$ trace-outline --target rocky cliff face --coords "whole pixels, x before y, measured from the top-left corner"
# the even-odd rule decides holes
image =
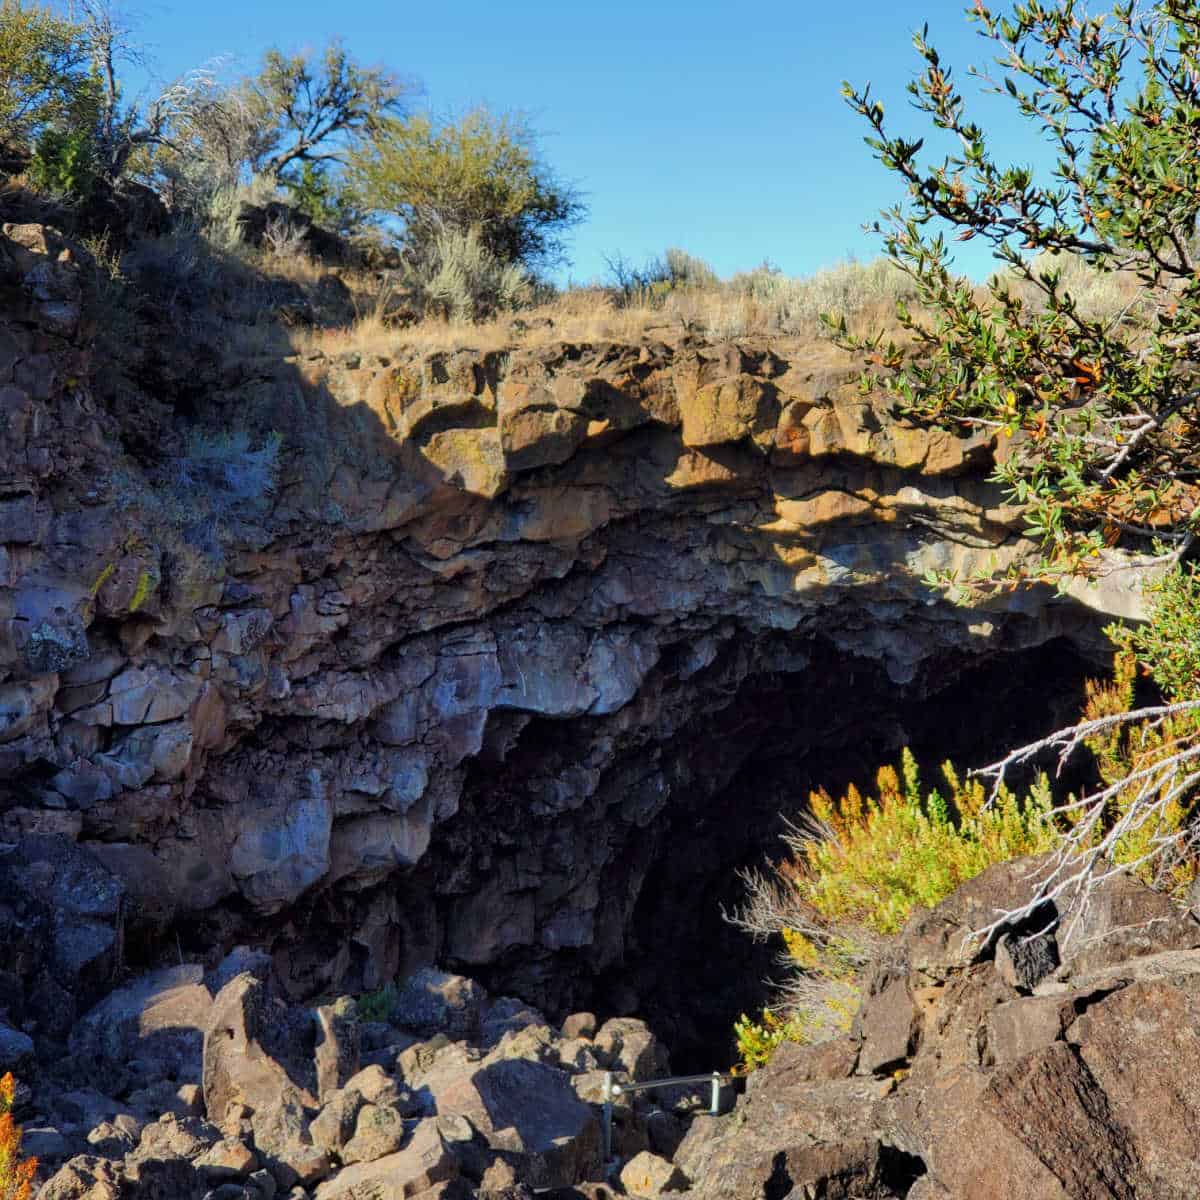
[[[969,572],[1029,555],[1016,513],[987,479],[997,447],[988,439],[912,429],[857,390],[849,366],[827,347],[704,343],[675,335],[641,345],[531,343],[496,352],[341,354],[223,360],[218,346],[155,335],[151,310],[119,367],[91,354],[99,310],[74,247],[40,226],[5,226],[0,243],[0,669],[0,823],[14,866],[45,881],[74,842],[113,893],[103,914],[82,906],[80,920],[111,929],[56,978],[67,991],[84,966],[104,975],[120,958],[149,965],[167,938],[203,952],[248,939],[271,950],[292,994],[374,988],[401,968],[439,960],[558,1011],[603,993],[612,1008],[630,1010],[706,945],[685,929],[690,887],[725,874],[768,836],[780,798],[820,772],[870,769],[870,755],[910,739],[974,752],[1070,693],[1097,631],[1097,609],[1132,610],[1135,582],[1118,572],[1077,603],[1038,589],[1000,595],[983,610],[951,607],[921,583],[928,569]],[[14,1021],[37,1008],[30,976],[9,987]],[[1010,704],[988,706],[981,680],[993,694],[1037,680]]]

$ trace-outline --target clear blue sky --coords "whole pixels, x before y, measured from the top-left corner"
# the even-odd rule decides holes
[[[363,61],[380,61],[422,82],[425,106],[453,114],[481,102],[499,110],[524,109],[541,133],[545,160],[585,193],[591,214],[571,239],[572,276],[583,280],[603,273],[603,255],[621,252],[636,262],[673,244],[706,258],[722,275],[769,259],[790,273],[807,273],[852,254],[873,258],[878,244],[860,226],[899,197],[895,180],[876,164],[861,139],[865,129],[839,96],[840,81],[871,82],[878,97],[910,131],[924,131],[902,88],[918,61],[909,39],[924,21],[945,60],[958,67],[987,62],[990,49],[963,17],[964,0],[817,2],[810,0],[765,0],[743,5],[723,0],[610,0],[605,6],[561,0],[421,0],[129,0],[141,38],[166,78],[225,53],[247,68],[273,43],[288,51],[320,46],[334,33]],[[981,112],[1006,150],[1025,162],[1039,155],[995,98],[985,98]],[[977,255],[959,264],[974,274],[984,265]]]

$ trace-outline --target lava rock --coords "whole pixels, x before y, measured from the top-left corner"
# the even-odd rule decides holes
[[[157,1080],[172,1080],[180,1084],[200,1079],[204,1034],[212,1010],[212,997],[203,981],[203,969],[198,965],[170,967],[151,973],[115,990],[84,1016],[70,1035],[70,1052],[93,1063],[101,1074],[126,1066],[131,1060],[141,1060],[144,1070]]]
[[[647,1200],[654,1200],[663,1193],[686,1190],[689,1181],[674,1164],[650,1152],[646,1151],[634,1156],[622,1169],[620,1175],[621,1184],[627,1194]]]
[[[432,968],[422,968],[408,978],[400,989],[391,1014],[392,1021],[402,1028],[427,1036],[443,1034],[452,1039],[471,1039],[478,1036],[482,1011],[488,997],[480,985],[466,977],[448,974]]]

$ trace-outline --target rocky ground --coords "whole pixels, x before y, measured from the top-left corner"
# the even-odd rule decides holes
[[[602,1154],[601,1100],[607,1071],[618,1081],[661,1078],[671,1069],[665,1049],[640,1020],[574,1014],[557,1027],[521,1000],[489,996],[477,982],[427,968],[360,1005],[348,997],[305,1008],[288,1002],[265,954],[241,948],[211,970],[187,964],[138,978],[109,995],[74,1027],[62,1058],[33,1069],[31,1044],[9,1029],[0,1039],[3,1062],[37,1081],[20,1099],[27,1149],[42,1159],[42,1200],[401,1200],[408,1197],[527,1197],[535,1192],[597,1199],[613,1191],[654,1200],[669,1192],[690,1192],[699,1200],[900,1200],[1109,1200],[1183,1200],[1200,1192],[1194,1136],[1200,1109],[1200,922],[1127,876],[1108,880],[1080,921],[1060,921],[1051,906],[1037,916],[1037,931],[1007,930],[984,946],[971,933],[1020,898],[1045,860],[1023,860],[991,868],[931,911],[919,911],[869,969],[865,1002],[850,1035],[812,1046],[786,1045],[744,1084],[722,1088],[720,1116],[708,1114],[709,1086],[679,1086],[616,1100],[610,1160]]]
[[[382,1020],[365,1020],[350,997],[309,1008],[289,1004],[272,976],[267,955],[240,949],[207,974],[199,964],[168,968],[140,978],[110,994],[72,1029],[67,1055],[41,1071],[33,1067],[29,1046],[10,1030],[2,1043],[9,1066],[28,1072],[38,1085],[22,1094],[26,1151],[40,1156],[42,1177],[51,1175],[38,1195],[59,1200],[135,1197],[258,1200],[278,1196],[352,1200],[533,1189],[564,1189],[605,1178],[599,1104],[607,1071],[617,1079],[662,1077],[670,1069],[664,1049],[641,1021],[574,1014],[559,1029],[518,999],[489,997],[476,982],[425,968],[374,1004]],[[644,1098],[617,1103],[613,1127],[614,1151],[652,1174],[684,1136],[683,1118]],[[677,1108],[687,1091],[677,1088],[669,1101]]]

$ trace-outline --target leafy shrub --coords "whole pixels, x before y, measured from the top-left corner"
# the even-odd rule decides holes
[[[744,1074],[766,1065],[776,1050],[786,1042],[806,1043],[808,1039],[803,1023],[794,1017],[784,1017],[768,1009],[763,1011],[761,1020],[756,1022],[743,1013],[734,1024],[734,1033],[739,1059],[738,1074]]]
[[[853,786],[836,802],[823,788],[810,796],[810,817],[786,839],[793,856],[779,867],[777,885],[752,877],[750,903],[735,920],[756,935],[781,934],[786,950],[785,962],[798,975],[785,994],[782,1012],[765,1013],[760,1023],[743,1015],[734,1028],[744,1070],[761,1065],[782,1040],[814,1041],[848,1029],[858,1004],[858,975],[876,938],[897,932],[917,905],[934,906],[961,884],[994,863],[1051,849],[1057,841],[1048,782],[1042,777],[1022,800],[1004,788],[990,806],[982,782],[962,779],[949,761],[941,767],[946,789],[922,791],[918,766],[908,749],[903,750],[899,772],[889,765],[877,772],[877,797],[865,797]]]
[[[936,789],[922,796],[917,764],[909,751],[903,751],[900,777],[892,767],[884,767],[877,774],[878,799],[863,798],[853,786],[835,803],[823,789],[811,796],[813,834],[792,843],[799,854],[793,865],[795,884],[804,899],[825,919],[861,925],[883,935],[897,932],[916,905],[934,906],[964,882],[994,863],[1053,848],[1056,834],[1048,815],[1052,803],[1047,781],[1042,778],[1022,801],[1004,788],[994,804],[988,806],[985,788],[978,780],[962,781],[950,762],[941,767],[948,791],[945,797]]]
[[[88,130],[65,130],[57,128],[46,128],[39,136],[29,170],[30,180],[37,190],[78,200],[86,200],[94,188],[96,177],[93,139]]]
[[[426,116],[383,121],[369,145],[351,154],[350,182],[372,208],[398,216],[405,225],[405,243],[424,257],[424,249],[450,230],[465,238],[472,229],[485,250],[503,265],[517,263],[531,270],[556,263],[563,258],[562,234],[582,218],[585,207],[572,189],[556,179],[539,155],[534,133],[521,118],[477,109],[455,122],[436,124]]]
[[[514,309],[529,303],[533,296],[533,284],[524,269],[515,263],[505,263],[488,249],[479,229],[474,227],[464,232],[451,228],[443,229],[430,243],[409,254],[402,272],[402,281],[419,307],[426,313],[457,321],[475,321],[501,310]]]
[[[361,1020],[373,1022],[387,1022],[396,1004],[398,993],[394,984],[389,982],[376,991],[363,994],[356,999],[357,1013]]]
[[[898,932],[916,906],[933,907],[963,883],[997,862],[1051,851],[1082,855],[1111,838],[1110,862],[1167,891],[1182,896],[1200,872],[1192,826],[1195,802],[1188,787],[1191,760],[1172,764],[1172,756],[1195,735],[1198,717],[1190,712],[1131,723],[1118,719],[1133,708],[1138,659],[1127,647],[1116,654],[1111,680],[1088,682],[1082,720],[1099,726],[1085,742],[1108,794],[1100,819],[1071,795],[1057,804],[1044,775],[1020,798],[1001,784],[993,800],[978,779],[964,780],[949,761],[941,767],[946,789],[923,791],[917,763],[906,748],[898,771],[887,765],[877,772],[877,797],[864,797],[853,785],[835,802],[823,788],[810,796],[810,815],[785,840],[792,854],[769,877],[748,875],[749,900],[733,921],[755,937],[781,936],[791,977],[775,1010],[756,1023],[743,1015],[734,1028],[744,1070],[761,1065],[782,1040],[815,1041],[847,1028],[857,1006],[859,974],[876,939]],[[1161,649],[1169,670],[1179,672],[1178,687],[1193,687],[1198,583],[1189,572],[1163,578],[1159,593],[1177,614],[1174,630],[1186,643],[1170,642]],[[1136,630],[1110,629],[1118,643],[1137,643],[1155,635],[1145,625]]]
[[[283,180],[292,206],[321,228],[349,237],[363,233],[370,223],[370,215],[363,202],[343,173],[330,170],[322,164],[305,162],[296,177]]]
[[[20,1159],[20,1149],[22,1129],[13,1122],[12,1108],[15,1091],[15,1081],[11,1073],[6,1073],[0,1080],[0,1200],[30,1200],[33,1180],[37,1167],[37,1158]]]
[[[1122,646],[1135,654],[1167,696],[1176,700],[1183,700],[1200,692],[1200,577],[1195,566],[1189,565],[1168,570],[1145,588],[1151,602],[1151,619],[1142,625],[1128,629],[1110,631]]]
[[[1086,740],[1105,790],[1110,792],[1100,819],[1081,831],[1080,846],[1096,846],[1104,836],[1115,833],[1110,860],[1126,867],[1145,882],[1182,898],[1200,870],[1194,824],[1197,802],[1190,760],[1171,762],[1195,737],[1200,720],[1193,711],[1133,722],[1118,719],[1133,709],[1139,657],[1126,648],[1115,657],[1112,681],[1088,683],[1084,720],[1110,723]],[[1163,646],[1164,677],[1157,680],[1166,689],[1195,687],[1191,673],[1196,667],[1195,631],[1200,609],[1189,607],[1177,629],[1182,641]],[[1190,573],[1178,572],[1164,578],[1161,585],[1171,606],[1195,604],[1195,583]],[[1158,637],[1153,624],[1130,631],[1115,628],[1109,631],[1119,642],[1134,644]],[[1091,819],[1088,806],[1067,813],[1069,820],[1086,826]]]
[[[33,139],[45,128],[77,129],[86,127],[97,116],[99,97],[97,82],[90,71],[90,48],[83,25],[55,15],[48,6],[24,3],[20,0],[0,0],[0,141]]]

